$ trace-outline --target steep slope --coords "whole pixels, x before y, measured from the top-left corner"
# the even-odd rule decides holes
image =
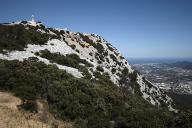
[[[156,105],[160,105],[161,102],[167,103],[171,111],[173,110],[170,105],[172,101],[166,94],[158,88],[154,86],[148,81],[143,78],[143,77],[133,70],[125,58],[108,42],[100,36],[95,34],[91,34],[75,32],[71,32],[66,30],[60,29],[46,28],[43,24],[39,23],[32,23],[29,21],[24,21],[8,24],[4,24],[0,26],[0,31],[2,36],[1,42],[7,36],[5,31],[13,31],[14,28],[16,33],[12,32],[9,36],[11,36],[10,40],[15,38],[16,39],[21,37],[19,36],[22,34],[25,35],[21,38],[28,38],[29,34],[32,34],[31,40],[26,39],[21,41],[18,39],[22,44],[18,47],[16,43],[12,42],[9,44],[5,44],[1,43],[1,51],[0,58],[3,59],[12,60],[16,59],[22,61],[25,59],[32,57],[36,57],[38,60],[43,62],[47,64],[55,64],[58,68],[66,70],[69,73],[78,78],[85,77],[85,75],[89,75],[90,79],[95,79],[95,73],[107,73],[110,77],[111,81],[115,84],[119,86],[129,86],[130,81],[135,81],[136,85],[144,99],[148,100],[151,104]],[[58,56],[62,57],[63,56],[74,54],[78,56],[79,60],[76,64],[68,64],[59,62],[48,57],[48,53],[49,55],[56,54],[55,57]],[[136,87],[129,87],[133,94]],[[82,69],[83,68],[89,71],[83,72]],[[12,36],[17,36],[15,37],[11,37]],[[21,34],[17,35],[13,34]]]
[[[21,21],[21,22],[2,24],[0,26],[0,90],[9,91],[21,99],[21,104],[17,107],[31,112],[38,113],[38,106],[37,101],[42,100],[46,102],[48,107],[48,111],[57,119],[61,119],[64,121],[74,122],[72,127],[89,128],[109,128],[152,127],[191,127],[190,119],[192,114],[175,115],[171,111],[178,112],[171,107],[172,99],[168,96],[163,91],[156,87],[136,71],[132,69],[128,62],[112,45],[99,35],[69,31],[64,29],[47,28],[41,22]]]

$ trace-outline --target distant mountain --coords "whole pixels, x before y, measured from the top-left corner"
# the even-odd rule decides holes
[[[172,116],[171,111],[178,112],[172,108],[172,99],[163,91],[146,79],[131,67],[128,62],[119,52],[116,48],[115,48],[101,36],[94,34],[74,32],[64,29],[52,28],[48,28],[40,22],[36,22],[34,21],[22,21],[12,23],[0,24],[0,88],[3,90],[10,91],[22,99],[22,103],[19,107],[34,112],[38,112],[36,100],[39,99],[45,100],[48,104],[49,110],[57,118],[64,120],[70,120],[74,123],[74,127],[90,127],[94,128],[109,127],[114,127],[118,128],[125,127],[143,127],[141,126],[152,127],[165,127],[169,121],[165,114]],[[153,114],[158,118],[153,118]],[[166,117],[166,121],[162,123],[163,121]]]

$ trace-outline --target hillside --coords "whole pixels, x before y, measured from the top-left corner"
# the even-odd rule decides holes
[[[114,127],[118,128],[125,127],[155,127],[182,126],[186,127],[191,126],[189,119],[182,119],[178,124],[171,111],[176,112],[178,111],[172,108],[172,99],[161,90],[153,85],[146,79],[136,71],[132,69],[127,60],[108,42],[102,37],[98,35],[78,32],[73,32],[63,29],[47,28],[41,22],[23,21],[20,22],[1,24],[0,29],[0,85],[1,90],[12,92],[15,96],[21,98],[22,102],[18,107],[25,110],[35,113],[39,112],[38,111],[37,99],[44,99],[48,103],[49,112],[53,114],[55,118],[61,119],[65,121],[71,120],[70,121],[75,122],[73,127],[90,127],[88,128]]]

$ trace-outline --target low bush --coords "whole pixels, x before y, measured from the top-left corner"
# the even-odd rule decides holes
[[[117,59],[114,55],[115,54],[110,54],[110,58],[114,61],[115,61],[116,63]]]
[[[86,67],[82,67],[81,66],[80,71],[84,73],[81,75],[83,75],[85,79],[89,79],[89,81],[92,77],[92,75],[91,75]]]
[[[81,43],[80,44],[82,47],[83,49],[85,46],[85,44]]]
[[[80,53],[80,52],[77,48],[75,51],[79,53]]]
[[[69,34],[71,33],[67,30],[66,33]]]
[[[107,43],[108,48],[110,51],[114,51],[114,50],[111,46],[111,44]]]
[[[27,21],[23,21],[20,23],[24,24],[27,24]]]
[[[158,109],[151,105],[146,101],[138,95],[132,95],[119,87],[113,84],[110,80],[109,74],[103,73],[103,76],[99,73],[94,72],[95,79],[91,80],[84,79],[80,79],[76,78],[62,70],[59,70],[56,66],[52,65],[47,65],[42,62],[38,62],[34,61],[26,60],[22,62],[15,60],[12,61],[0,60],[0,89],[6,90],[12,92],[23,100],[23,104],[19,107],[32,111],[36,111],[32,109],[34,109],[36,105],[36,99],[41,98],[47,101],[49,108],[50,112],[54,114],[58,118],[66,120],[70,120],[74,122],[74,127],[85,128],[101,128],[103,127],[108,128],[113,127],[117,128],[142,127],[159,127],[163,128],[170,127],[181,127],[190,128],[192,125],[191,119],[192,115],[190,112],[181,114],[173,114],[165,109],[161,108]]]
[[[95,43],[97,44],[94,43],[93,47],[97,49],[98,53],[100,53],[100,54],[104,52],[104,48],[102,44],[100,43]]]
[[[93,56],[93,53],[91,52],[88,54],[91,56]]]
[[[124,57],[120,56],[120,59],[126,59]]]
[[[133,72],[128,74],[129,77],[134,84],[137,80],[137,76],[139,74],[135,71]]]
[[[36,102],[34,101],[36,100],[31,101],[29,100],[25,100],[27,101],[22,101],[22,104],[17,106],[19,109],[22,109],[33,113],[37,113],[38,111],[38,107]]]
[[[149,88],[152,88],[153,86],[148,80],[147,81],[145,77],[143,77],[144,84],[145,82],[147,84]]]
[[[115,68],[111,68],[113,69],[111,70],[114,75],[116,71],[116,69]]]
[[[20,24],[21,25],[9,25],[11,26],[5,25],[0,25],[0,52],[3,52],[3,50],[9,50],[7,51],[16,50],[24,50],[24,49],[27,45],[28,44],[37,44],[41,45],[47,43],[48,40],[50,35],[49,35],[45,33],[37,32],[35,27],[29,27],[29,29],[25,29],[25,27],[24,26]]]
[[[72,48],[73,49],[77,48],[76,47],[76,45],[73,44],[69,46]]]
[[[106,59],[106,60],[109,64],[109,59],[107,58]]]
[[[101,66],[97,66],[96,69],[101,72],[104,72],[104,70]]]
[[[89,37],[80,33],[79,34],[80,36],[83,40],[84,41],[87,43],[92,44],[93,42],[93,40],[89,39]]]
[[[125,67],[122,71],[123,76],[124,75],[128,75],[129,71],[127,67]]]
[[[65,32],[64,30],[60,30],[60,34],[62,35],[66,33]]]
[[[98,64],[102,64],[102,61],[98,60],[97,62]]]
[[[59,54],[61,53],[52,53],[46,49],[47,50],[44,50],[40,51],[40,54],[41,57],[51,60],[51,61],[59,64],[64,65],[71,67],[78,68],[78,69],[80,68],[79,63],[82,63],[89,67],[92,67],[93,65],[89,63],[85,60],[84,59],[80,59],[78,55],[74,54],[70,54],[64,55],[66,56]],[[39,53],[34,53],[37,55],[39,54]]]

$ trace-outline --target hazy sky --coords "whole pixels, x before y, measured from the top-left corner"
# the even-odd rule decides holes
[[[50,27],[68,28],[73,31],[87,32],[94,33],[101,35],[107,40],[111,42],[125,57],[192,57],[192,0],[1,0],[0,9],[0,22],[10,22],[23,19],[30,19],[30,15],[34,14],[38,20],[42,21],[46,25]]]

